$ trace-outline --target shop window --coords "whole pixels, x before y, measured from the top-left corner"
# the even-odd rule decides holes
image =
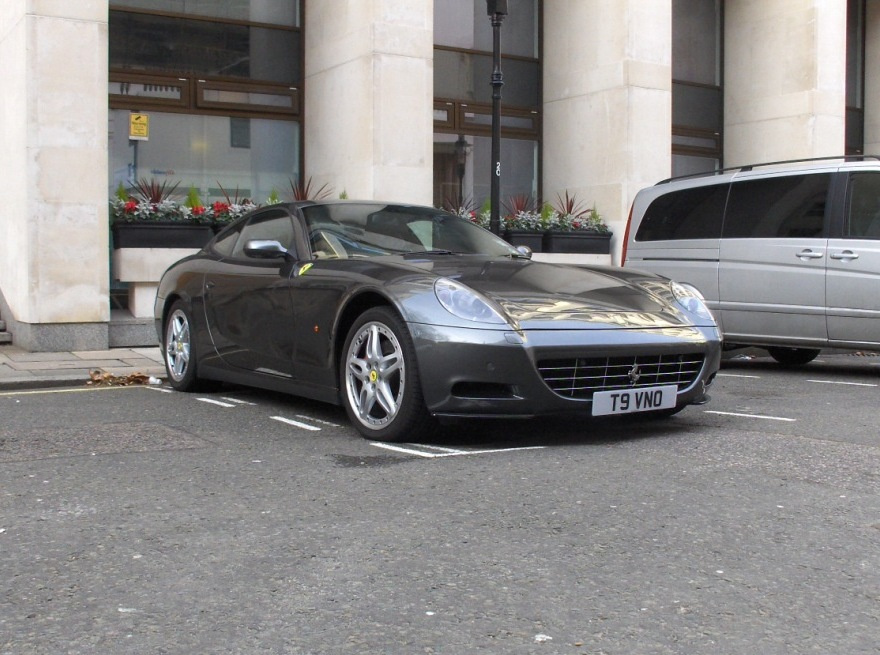
[[[480,210],[490,194],[492,109],[493,35],[485,0],[434,0],[434,205]],[[541,77],[539,35],[541,0],[517,0],[509,3],[509,11],[501,26],[501,65],[503,80],[500,123],[502,172],[501,177],[501,197],[503,203],[513,195],[539,196]]]
[[[720,168],[723,154],[723,117],[722,56],[723,47],[722,32],[722,0],[673,0],[672,94],[672,173],[677,176],[710,171]]]
[[[845,154],[858,155],[864,153],[864,82],[865,60],[865,0],[847,0],[847,41],[846,66]]]
[[[145,140],[130,140],[128,127],[130,114],[129,110],[111,110],[109,136],[110,175],[108,193],[112,195],[120,184],[129,188],[138,180],[146,178],[178,185],[177,192],[182,200],[191,186],[195,188],[203,203],[226,200],[227,195],[240,200],[247,198],[263,204],[273,191],[283,197],[290,188],[290,180],[299,178],[300,127],[297,122],[265,119],[150,112],[149,138]]]
[[[248,0],[226,0],[222,3],[215,0],[113,0],[112,6],[148,10],[158,13],[167,14],[193,15],[238,21],[250,21],[283,26],[296,27],[300,25],[299,18],[301,14],[299,0],[262,0],[255,2]]]

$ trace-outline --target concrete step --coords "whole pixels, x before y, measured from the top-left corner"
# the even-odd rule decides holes
[[[12,335],[9,333],[4,331],[0,331],[0,344],[12,344]]]

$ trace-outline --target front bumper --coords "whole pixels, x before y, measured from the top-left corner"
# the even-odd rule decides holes
[[[678,387],[677,406],[700,402],[720,365],[721,341],[718,329],[690,327],[685,328],[584,330],[532,330],[523,332],[445,327],[421,324],[409,324],[416,350],[425,403],[433,415],[443,417],[529,417],[560,414],[592,414],[592,398],[570,399],[554,392],[543,379],[537,367],[540,361],[572,358],[673,356],[698,354],[702,356],[702,365],[691,381]]]

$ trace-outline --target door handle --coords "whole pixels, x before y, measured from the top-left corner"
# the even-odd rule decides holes
[[[216,283],[212,281],[208,281],[205,285],[206,290],[210,290],[210,289],[214,288],[215,284]]]
[[[800,259],[806,260],[809,259],[819,259],[824,257],[824,252],[815,252],[810,249],[804,249],[795,255]]]
[[[859,258],[859,255],[850,250],[845,250],[839,253],[834,253],[829,256],[831,259],[838,260],[849,261],[854,260]]]

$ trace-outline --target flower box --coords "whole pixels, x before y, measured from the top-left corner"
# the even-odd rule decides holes
[[[517,230],[505,230],[502,237],[510,244],[514,246],[527,246],[534,252],[542,252],[544,239],[544,233],[539,231]]]
[[[554,253],[601,254],[610,254],[610,248],[611,232],[600,233],[581,231],[572,231],[566,232],[549,230],[543,234],[543,252]]]
[[[159,221],[145,222],[116,222],[111,227],[114,249],[129,248],[200,248],[205,246],[215,233],[211,224],[182,221]]]

